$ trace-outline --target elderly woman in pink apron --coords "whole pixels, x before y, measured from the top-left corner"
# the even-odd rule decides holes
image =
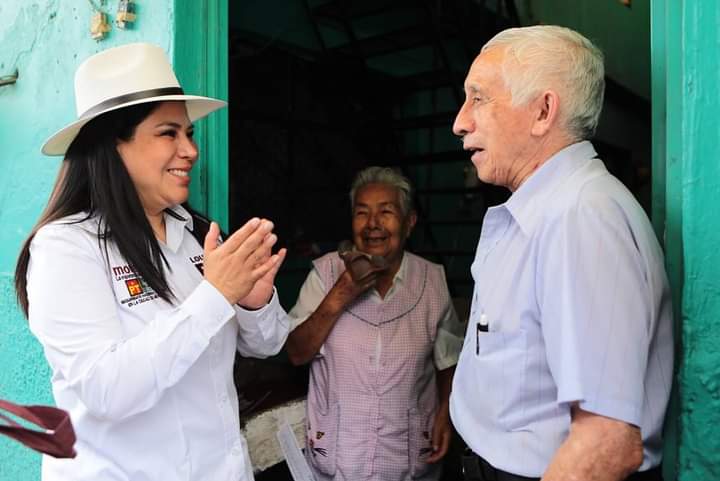
[[[415,479],[436,480],[441,475],[439,462],[447,451],[451,434],[448,405],[452,377],[462,343],[462,329],[451,302],[442,266],[434,264],[404,250],[405,243],[417,220],[411,204],[411,186],[405,177],[389,168],[371,167],[359,173],[351,189],[353,242],[352,252],[334,252],[317,259],[290,314],[295,326],[288,339],[287,348],[291,361],[296,364],[311,363],[306,434],[306,456],[317,480],[361,480],[394,481]],[[355,270],[352,261],[366,258],[365,265]]]

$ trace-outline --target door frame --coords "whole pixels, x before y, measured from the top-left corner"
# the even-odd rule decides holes
[[[228,0],[174,0],[174,37],[173,62],[180,82],[188,93],[228,100]],[[229,225],[229,138],[228,108],[224,108],[195,124],[195,133],[200,155],[193,172],[189,202],[192,207],[216,221],[227,232]]]
[[[650,4],[652,131],[652,223],[665,252],[666,268],[672,292],[674,317],[675,367],[672,392],[666,415],[664,431],[663,474],[665,479],[677,479],[678,471],[680,427],[680,395],[677,382],[678,360],[682,351],[682,333],[681,324],[683,279],[682,210],[682,189],[680,180],[683,174],[682,157],[682,108],[683,102],[682,87],[682,50],[678,45],[682,35],[681,12],[681,2],[658,0]]]

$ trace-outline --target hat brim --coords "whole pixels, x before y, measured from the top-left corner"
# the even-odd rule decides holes
[[[57,156],[64,155],[84,125],[85,125],[95,118],[106,113],[134,105],[152,102],[177,101],[185,101],[189,119],[192,122],[198,120],[221,108],[226,106],[227,102],[220,100],[202,96],[184,95],[166,95],[141,99],[117,105],[97,113],[89,117],[80,119],[70,124],[57,132],[47,139],[43,145],[41,150],[43,154],[50,156]]]

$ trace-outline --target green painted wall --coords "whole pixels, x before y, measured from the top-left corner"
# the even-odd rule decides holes
[[[677,301],[679,354],[677,369],[677,389],[670,418],[677,442],[673,454],[678,481],[720,480],[720,434],[716,428],[720,418],[720,326],[717,321],[720,316],[720,249],[720,212],[714,206],[720,197],[720,146],[720,124],[717,113],[720,109],[717,86],[720,81],[720,60],[716,54],[720,36],[717,27],[720,17],[720,5],[714,2],[664,0],[653,4],[652,25],[661,33],[664,27],[665,91],[653,89],[653,101],[658,103],[658,114],[664,105],[666,128],[653,140],[658,154],[664,153],[667,167],[665,233],[668,268]],[[661,64],[661,40],[656,41],[653,33],[653,63]],[[664,79],[658,75],[658,83]]]
[[[668,272],[673,289],[676,315],[676,386],[666,424],[666,478],[682,481],[720,480],[720,435],[716,427],[720,419],[720,364],[718,357],[720,342],[720,283],[716,274],[720,271],[720,232],[720,214],[714,206],[720,196],[720,148],[717,143],[720,133],[717,111],[720,105],[716,87],[720,77],[720,61],[717,56],[717,46],[720,41],[717,24],[720,19],[720,6],[713,2],[661,0],[653,3],[651,15],[653,82],[653,145],[654,167],[665,166],[665,179],[655,185],[653,196],[656,228],[664,235]]]
[[[138,20],[132,31],[113,30],[103,42],[94,42],[88,33],[91,10],[88,1],[32,0],[1,0],[0,9],[0,77],[19,70],[19,81],[11,86],[0,87],[0,216],[0,302],[0,396],[23,403],[51,403],[49,372],[38,344],[28,331],[26,322],[17,309],[12,284],[15,259],[21,243],[34,223],[46,201],[60,162],[57,158],[42,157],[38,150],[45,138],[74,118],[73,79],[74,70],[81,61],[93,53],[117,45],[138,41],[149,41],[158,44],[171,53],[173,49],[173,19],[174,5],[172,0],[138,1]],[[0,438],[0,481],[27,481],[39,479],[40,456],[14,442]],[[108,9],[116,8],[116,2],[106,2]]]
[[[682,258],[682,206],[680,182],[667,183],[667,179],[678,179],[682,176],[680,132],[670,131],[668,127],[678,128],[678,117],[682,112],[682,96],[678,94],[680,86],[681,51],[672,45],[678,36],[677,12],[673,11],[660,1],[652,5],[651,13],[652,123],[652,217],[655,230],[664,247],[666,258],[666,268],[672,289],[676,362],[676,373],[682,336],[681,328]],[[677,477],[678,439],[680,425],[679,410],[679,394],[677,388],[677,376],[674,377],[673,388],[665,422],[663,471],[666,479],[674,481]]]

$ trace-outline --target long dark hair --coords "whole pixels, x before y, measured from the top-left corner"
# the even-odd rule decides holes
[[[162,299],[171,302],[174,297],[165,278],[165,267],[170,268],[162,252],[144,211],[135,187],[117,150],[117,142],[128,141],[134,136],[136,127],[159,106],[158,102],[134,105],[106,113],[94,119],[83,127],[68,149],[60,169],[47,206],[21,249],[15,271],[15,288],[18,301],[23,313],[28,317],[27,272],[30,256],[30,245],[36,233],[41,227],[70,215],[85,212],[87,216],[73,222],[79,222],[98,215],[98,243],[103,245],[107,259],[107,240],[112,240],[125,260]]]

